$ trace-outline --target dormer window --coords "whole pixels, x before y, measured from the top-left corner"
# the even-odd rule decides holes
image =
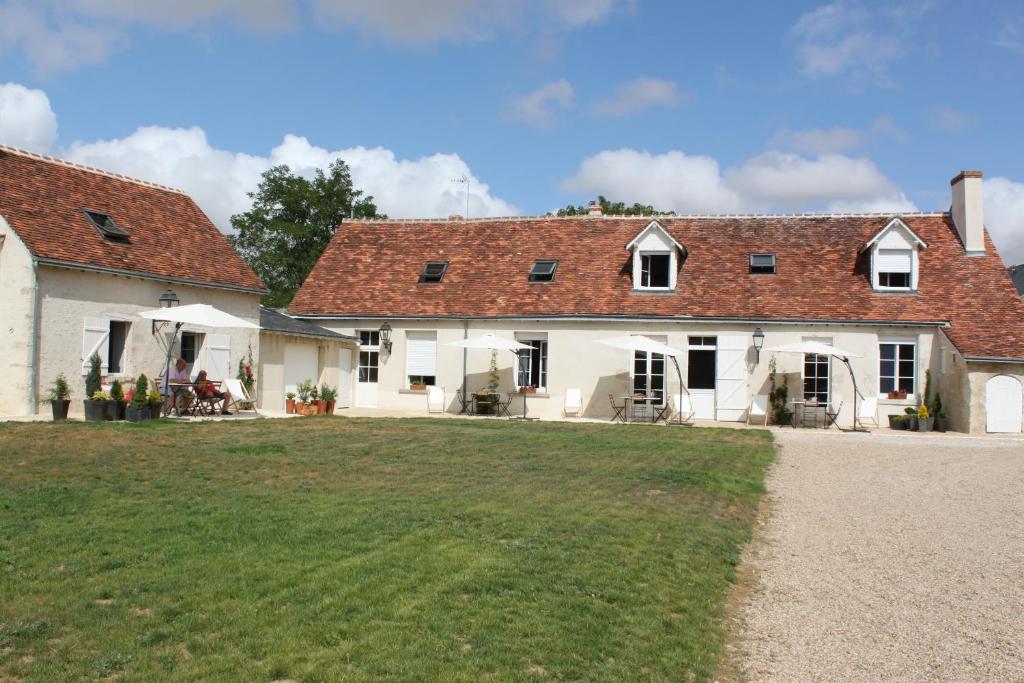
[[[549,282],[553,281],[557,266],[557,261],[553,260],[536,260],[529,273],[528,278],[528,282]]]
[[[685,249],[656,221],[652,221],[626,247],[633,255],[632,271],[634,289],[638,291],[670,291],[675,289],[680,260],[680,255],[685,255]]]
[[[419,275],[419,283],[440,283],[445,275],[448,263],[447,261],[428,261]]]
[[[871,263],[871,279],[873,290],[880,292],[914,292],[918,289],[919,252],[928,246],[898,218],[894,218],[860,250],[869,252]]]
[[[117,225],[111,216],[107,214],[95,211],[87,210],[82,210],[85,215],[104,238],[115,241],[122,242],[128,242],[131,233]]]
[[[775,254],[765,253],[759,254],[749,254],[749,272],[752,274],[776,274],[776,259]]]

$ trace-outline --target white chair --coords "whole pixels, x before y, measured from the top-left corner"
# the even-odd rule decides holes
[[[676,422],[687,423],[691,422],[696,411],[693,410],[689,394],[674,394],[673,399],[675,409],[671,420]]]
[[[863,399],[859,407],[858,414],[858,420],[863,426],[867,422],[872,423],[875,428],[879,428],[878,417],[878,398],[874,396]]]
[[[768,418],[768,402],[769,398],[767,394],[758,394],[752,397],[749,412],[748,410],[747,425],[751,424],[752,419],[757,419],[763,424],[767,426]]]
[[[431,385],[427,387],[428,413],[443,413],[445,410],[445,396],[443,387]]]
[[[576,388],[571,388],[566,390],[565,399],[563,410],[563,415],[566,417],[572,415],[580,418],[582,410],[582,393],[580,389]]]
[[[248,410],[256,412],[255,403],[239,379],[235,378],[226,378],[223,382],[224,387],[230,395],[231,401],[224,407],[227,409],[233,406],[237,411]]]

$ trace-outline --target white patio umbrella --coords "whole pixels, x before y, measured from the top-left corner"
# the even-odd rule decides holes
[[[518,351],[533,349],[530,345],[524,344],[511,339],[500,337],[492,333],[486,333],[476,337],[471,337],[456,341],[447,343],[448,346],[458,347],[466,349],[484,349],[494,351],[508,351],[516,353],[518,360]],[[523,419],[527,419],[527,405],[526,394],[523,392]],[[464,373],[463,390],[463,395],[465,398],[466,384],[466,378]]]
[[[662,354],[671,358],[677,372],[680,389],[685,392],[686,388],[683,383],[677,357],[683,354],[683,351],[674,348],[641,335],[627,335],[595,340],[595,342],[615,348],[631,351],[638,351]],[[680,425],[682,423],[682,412],[677,410]]]
[[[175,323],[174,332],[168,345],[165,359],[164,388],[166,392],[169,375],[169,368],[171,355],[175,341],[182,326],[186,324],[212,328],[232,328],[259,329],[258,325],[228,313],[206,304],[192,304],[188,305],[155,309],[139,312],[140,317],[155,321]]]
[[[763,351],[784,353],[825,355],[837,358],[845,364],[850,374],[854,390],[853,406],[854,410],[854,431],[858,431],[858,420],[857,399],[860,394],[857,384],[856,377],[849,359],[862,357],[862,355],[821,342],[813,341],[802,341],[779,346],[765,348]],[[864,430],[862,425],[860,430]]]

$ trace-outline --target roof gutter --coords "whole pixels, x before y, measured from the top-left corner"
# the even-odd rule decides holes
[[[1000,357],[974,356],[963,356],[964,360],[968,362],[988,362],[995,363],[1018,364],[1024,364],[1024,358]]]
[[[259,288],[222,284],[172,276],[164,276],[155,274],[88,264],[83,264],[48,258],[37,257],[35,261],[38,265],[42,265],[107,274],[118,275],[178,284],[249,293],[265,294],[270,291],[265,287]]]
[[[281,330],[273,328],[261,327],[259,331],[275,334],[333,341],[354,343],[359,341],[358,337],[351,335],[338,334],[334,335],[325,335],[310,333],[305,333],[288,330]]]

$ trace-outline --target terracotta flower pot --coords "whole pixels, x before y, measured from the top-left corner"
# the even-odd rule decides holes
[[[316,407],[316,414],[326,414],[326,402],[318,399],[315,403]]]
[[[286,399],[286,414],[296,414],[296,403],[295,399]]]
[[[333,414],[334,412],[336,401],[330,401],[326,403],[325,414]]]

